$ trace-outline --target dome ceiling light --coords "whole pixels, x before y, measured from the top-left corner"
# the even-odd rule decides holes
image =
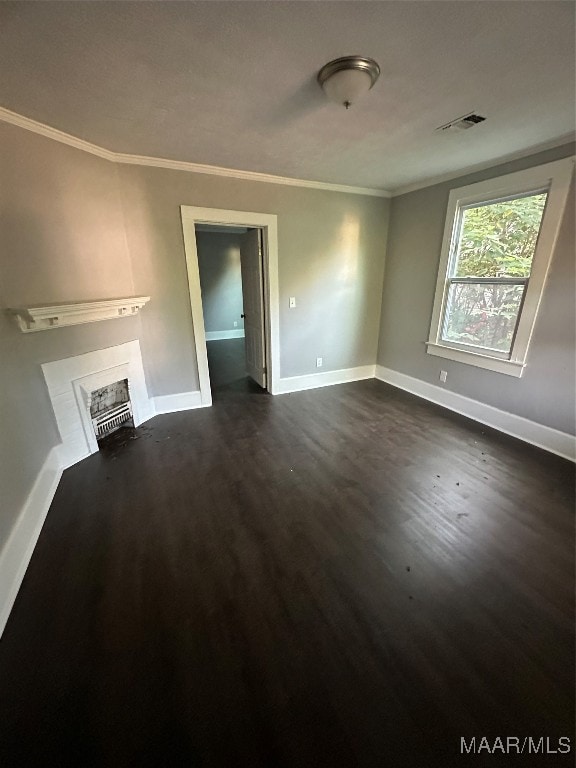
[[[372,59],[360,56],[347,56],[333,60],[322,67],[318,74],[317,79],[329,100],[343,105],[348,109],[356,100],[373,87],[380,74],[380,66]]]

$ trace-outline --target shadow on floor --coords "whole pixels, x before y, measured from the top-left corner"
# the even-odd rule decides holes
[[[231,395],[267,395],[268,393],[247,376],[245,362],[244,339],[226,339],[207,342],[208,362],[209,366],[212,394],[215,401]]]

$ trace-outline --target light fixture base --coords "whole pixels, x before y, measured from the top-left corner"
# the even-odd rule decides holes
[[[370,58],[356,55],[342,57],[331,61],[322,67],[317,76],[318,83],[322,86],[331,77],[338,72],[345,70],[357,70],[365,72],[370,76],[371,83],[370,88],[375,84],[380,74],[380,68],[377,62]]]

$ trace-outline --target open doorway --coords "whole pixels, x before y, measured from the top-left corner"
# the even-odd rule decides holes
[[[262,233],[260,228],[252,228],[200,223],[195,225],[196,243],[209,371],[212,394],[221,391],[256,391],[265,389],[267,377],[263,267],[262,262]]]
[[[181,210],[199,379],[203,406],[212,404],[212,391],[224,386],[237,384],[239,389],[249,379],[273,394],[278,391],[279,368],[277,220],[274,215],[181,206]]]

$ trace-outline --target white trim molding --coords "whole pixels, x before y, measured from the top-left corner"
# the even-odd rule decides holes
[[[459,168],[448,172],[400,186],[391,190],[383,188],[362,187],[288,177],[163,158],[120,153],[112,151],[2,107],[0,107],[0,121],[11,124],[112,162],[211,175],[268,183],[344,193],[387,198],[397,197],[415,191],[510,162],[573,142],[575,137],[572,133],[563,135],[558,138],[476,164]]]
[[[96,156],[109,161],[115,161],[115,153],[104,148],[42,123],[0,106],[0,121],[11,124],[23,129],[37,134]]]
[[[43,364],[42,368],[62,443],[58,447],[60,462],[65,469],[99,450],[91,420],[88,413],[87,396],[90,391],[128,377],[134,424],[138,426],[155,414],[147,390],[139,342],[135,340],[123,344]]]
[[[212,332],[208,331],[205,333],[206,341],[210,341],[223,340],[245,338],[245,333],[244,329],[240,328],[241,329],[234,329],[223,331],[214,331]]]
[[[574,157],[560,160],[453,189],[449,196],[427,348],[427,353],[520,378],[525,367],[530,342],[565,209],[574,167]],[[522,299],[518,310],[516,327],[509,354],[443,339],[443,331],[449,304],[449,292],[456,279],[456,271],[462,235],[463,217],[467,209],[525,195],[543,193],[547,195],[529,275],[524,281]],[[496,283],[501,278],[492,277]]]
[[[4,546],[0,552],[0,638],[7,622],[59,483],[65,468],[89,455],[72,454],[61,443],[51,449],[33,485],[17,520]],[[154,416],[203,407],[200,390],[169,395],[156,396],[149,399],[147,409],[140,423],[148,420]]]
[[[526,364],[522,362],[496,358],[491,357],[467,350],[465,351],[446,345],[437,344],[432,342],[426,342],[426,346],[428,354],[487,369],[507,375],[519,378],[521,377]]]
[[[377,365],[370,365],[353,368],[279,379],[276,395],[367,379],[375,378],[519,439],[572,461],[576,461],[576,439],[570,435],[503,411],[399,372]],[[63,472],[60,446],[55,446],[49,453],[32,487],[20,514],[0,554],[0,637],[5,627]],[[151,397],[146,420],[153,416],[205,407],[200,390],[175,394]]]
[[[398,187],[390,191],[391,197],[396,197],[429,187],[434,186],[480,172],[480,171],[493,168],[495,170],[500,166],[508,163],[562,146],[573,143],[575,139],[574,133],[570,133],[559,136],[555,139],[537,144],[517,151],[476,164],[466,166]],[[450,132],[445,132],[446,139],[450,136]]]
[[[9,309],[8,312],[15,316],[21,331],[27,333],[73,325],[132,316],[136,315],[143,306],[151,299],[147,296],[134,297],[86,302],[79,302],[62,305],[51,305]]]
[[[284,394],[357,381],[374,378],[375,374],[375,365],[367,365],[347,369],[343,369],[283,378],[280,379],[278,389],[274,394]]]
[[[0,552],[0,636],[1,636],[16,598],[51,503],[58,486],[62,472],[57,448],[52,448],[47,457],[37,477],[19,516],[4,546]]]
[[[576,437],[499,409],[394,370],[378,365],[376,365],[375,378],[490,427],[571,461],[576,461]]]
[[[181,213],[193,326],[200,386],[203,405],[211,405],[212,401],[206,344],[206,337],[199,272],[195,228],[196,223],[229,224],[238,227],[260,228],[262,232],[265,309],[265,329],[267,357],[267,389],[272,394],[277,394],[280,375],[280,350],[278,240],[277,215],[252,212],[196,207],[181,205]]]
[[[4,108],[0,106],[0,121],[8,123],[102,158],[111,162],[152,167],[252,181],[351,194],[388,198],[392,195],[385,189],[362,187],[308,180],[196,163],[192,162],[114,152]]]
[[[202,400],[201,390],[193,391],[168,395],[161,395],[152,397],[155,415],[159,415],[189,410],[208,406]]]
[[[385,198],[391,198],[391,193],[385,189],[369,188],[294,178],[243,170],[161,158],[114,153],[114,162],[133,165],[140,165],[148,167],[157,167],[166,169],[225,177],[250,181],[267,183],[326,191]]]

